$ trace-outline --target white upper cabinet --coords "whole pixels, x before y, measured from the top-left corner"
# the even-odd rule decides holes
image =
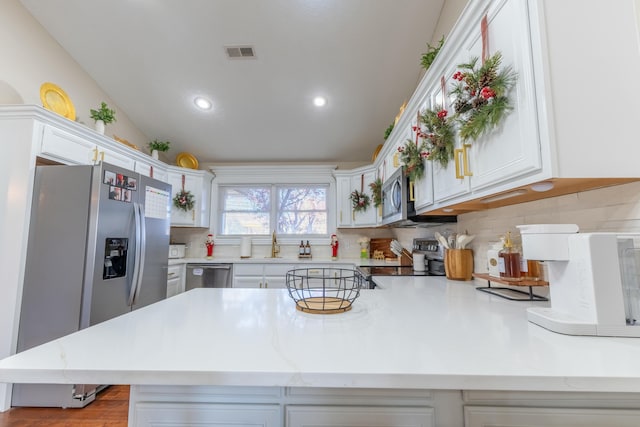
[[[419,213],[442,213],[442,208],[463,204],[472,210],[502,193],[536,199],[530,184],[552,180],[555,187],[550,195],[557,195],[639,179],[636,116],[640,108],[640,81],[629,76],[640,75],[640,64],[638,26],[633,0],[610,1],[596,0],[585,3],[578,0],[557,1],[543,0],[472,0],[467,5],[430,68],[422,79],[376,161],[375,167],[387,177],[398,146],[404,143],[403,135],[418,111],[445,103],[450,117],[455,113],[451,92],[454,86],[453,74],[473,57],[478,57],[481,64],[483,42],[481,24],[483,17],[487,18],[487,58],[500,51],[502,58],[500,70],[511,67],[516,75],[516,83],[509,93],[511,111],[503,117],[498,126],[476,140],[461,141],[457,135],[455,157],[445,168],[433,161],[430,177],[434,202],[423,206]],[[417,183],[416,193],[431,191],[428,180]],[[515,198],[505,204],[522,201]],[[442,77],[446,82],[443,94]]]
[[[210,224],[211,200],[211,183],[213,178],[212,174],[206,171],[189,169],[170,166],[168,172],[168,181],[172,186],[172,199],[182,190],[192,193],[194,204],[193,209],[185,210],[176,207],[172,200],[171,221],[171,225],[176,226],[197,227],[208,228]]]
[[[361,168],[348,171],[334,171],[334,175],[336,179],[336,223],[338,227],[364,227],[377,225],[378,219],[378,210],[374,205],[372,192],[369,185],[375,181],[376,175],[376,170],[372,167]],[[369,198],[370,202],[366,210],[354,210],[350,195],[355,190],[365,193]]]

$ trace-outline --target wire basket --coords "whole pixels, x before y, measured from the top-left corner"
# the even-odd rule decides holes
[[[355,299],[359,296],[360,290],[366,281],[359,271],[351,269],[329,268],[306,268],[290,270],[286,275],[286,283],[290,296],[296,303],[296,308],[301,311],[310,313],[323,314],[341,313],[350,310]]]

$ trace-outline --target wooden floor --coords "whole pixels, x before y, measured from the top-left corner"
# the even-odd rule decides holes
[[[111,386],[98,394],[96,400],[84,408],[71,408],[67,409],[51,408],[14,408],[0,414],[0,427],[81,427],[126,427],[128,419],[129,386]]]

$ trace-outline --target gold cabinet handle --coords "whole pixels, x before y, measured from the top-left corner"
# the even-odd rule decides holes
[[[468,151],[471,146],[470,144],[463,144],[462,154],[463,158],[463,166],[464,176],[471,176],[474,174],[469,170],[469,166]]]
[[[97,146],[92,150],[94,154],[93,153],[92,162],[95,163],[97,162],[98,158],[99,151]]]
[[[265,284],[264,288],[268,288],[268,282],[265,282]]]
[[[262,288],[262,282],[259,283],[259,288]]]
[[[410,181],[409,184],[409,201],[415,201],[414,187],[415,183],[414,181]]]
[[[352,209],[352,220],[355,221],[355,210]]]
[[[462,174],[460,162],[460,157],[463,153],[463,149],[456,149],[454,150],[455,170],[455,177],[458,179],[464,179],[464,175]]]
[[[343,219],[342,210],[340,210],[340,211],[340,222],[341,224],[343,220],[342,217]]]
[[[195,223],[195,209],[192,209],[192,219]]]

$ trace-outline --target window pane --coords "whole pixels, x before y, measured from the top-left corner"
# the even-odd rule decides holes
[[[270,220],[270,201],[271,189],[263,187],[245,187],[232,186],[228,187],[220,187],[220,203],[221,229],[219,234],[226,235],[250,235],[269,234],[271,229]]]
[[[250,235],[270,234],[269,217],[269,213],[254,213],[232,212],[227,212],[222,214],[222,234],[235,235],[243,234]]]
[[[327,212],[284,212],[279,215],[278,220],[278,233],[283,234],[327,234]]]
[[[221,208],[225,211],[256,211],[269,212],[270,208],[270,188],[233,187],[222,188],[223,207]]]
[[[327,190],[327,186],[299,186],[295,187],[279,187],[277,192],[278,196],[277,227],[279,233],[284,234],[327,234],[327,205],[326,200]]]

